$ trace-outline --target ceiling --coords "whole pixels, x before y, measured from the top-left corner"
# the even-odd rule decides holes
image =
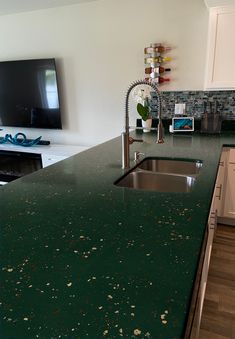
[[[96,0],[19,0],[0,0],[0,15],[11,14],[15,13],[31,11],[49,8],[64,6],[81,3],[86,3],[94,1],[98,1]]]

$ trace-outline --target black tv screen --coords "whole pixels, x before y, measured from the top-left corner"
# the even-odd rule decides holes
[[[0,126],[23,127],[30,127],[39,128],[58,129],[62,129],[60,110],[55,59],[36,59],[31,60],[26,60],[8,61],[0,62]]]

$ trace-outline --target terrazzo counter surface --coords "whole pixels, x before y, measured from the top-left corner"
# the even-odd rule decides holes
[[[4,186],[0,190],[1,208],[0,263],[0,339],[48,339],[67,338],[71,339],[130,338],[177,339],[183,338],[199,258],[213,191],[222,145],[235,145],[235,137],[228,133],[223,136],[166,136],[164,145],[155,144],[156,134],[140,133],[144,140],[143,144],[138,143],[131,145],[131,155],[136,150],[144,152],[146,156],[157,156],[198,159],[203,161],[201,172],[191,193],[162,193],[128,189],[114,186],[113,182],[123,174],[121,167],[121,139],[117,138]]]

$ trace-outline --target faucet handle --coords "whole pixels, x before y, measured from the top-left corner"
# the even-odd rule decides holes
[[[134,161],[135,163],[139,162],[140,158],[140,156],[144,156],[146,154],[136,151],[134,153]]]
[[[141,139],[135,139],[131,137],[129,137],[129,144],[131,144],[135,142],[143,142],[143,140]]]

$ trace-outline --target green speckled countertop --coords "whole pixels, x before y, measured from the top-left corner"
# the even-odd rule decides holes
[[[183,338],[191,296],[207,219],[222,145],[235,145],[235,136],[228,134],[221,136],[166,136],[165,143],[161,145],[152,142],[156,139],[154,134],[145,133],[143,144],[136,143],[131,146],[131,155],[136,150],[144,152],[146,156],[158,156],[201,159],[203,166],[192,193],[162,193],[128,189],[114,186],[113,182],[122,175],[121,164],[121,147],[120,138],[115,139],[4,186],[0,190],[1,208],[0,263],[0,339],[49,339],[66,338],[71,339],[130,338],[174,339]]]

